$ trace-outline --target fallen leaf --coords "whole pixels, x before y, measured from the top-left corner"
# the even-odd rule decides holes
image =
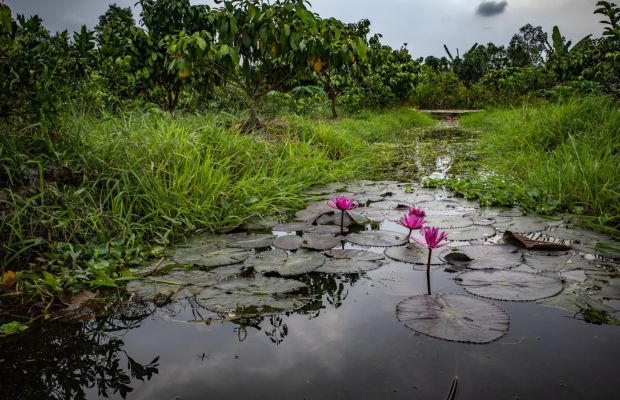
[[[15,272],[11,271],[5,271],[2,277],[2,285],[5,289],[9,289],[15,284],[16,280],[16,276]]]
[[[504,239],[514,239],[520,243],[528,249],[553,250],[567,250],[571,249],[571,246],[559,243],[554,242],[531,239],[523,235],[509,231],[506,231],[504,235]]]

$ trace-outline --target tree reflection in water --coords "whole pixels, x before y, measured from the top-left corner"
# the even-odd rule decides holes
[[[153,307],[143,305],[83,322],[45,322],[38,327],[33,326],[30,333],[7,338],[0,342],[0,376],[2,376],[2,390],[4,398],[29,400],[64,399],[85,399],[89,390],[96,390],[99,397],[107,397],[113,394],[117,394],[124,398],[132,389],[130,385],[132,380],[150,380],[153,375],[158,373],[158,356],[147,364],[142,364],[133,359],[123,348],[125,342],[116,334],[137,328],[144,319],[153,313]]]

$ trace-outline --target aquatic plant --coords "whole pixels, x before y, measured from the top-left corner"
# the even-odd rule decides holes
[[[358,201],[352,198],[349,198],[345,196],[336,196],[327,202],[329,207],[340,210],[341,212],[341,221],[340,225],[341,231],[340,230],[341,236],[344,232],[344,212],[354,209],[358,207]]]
[[[416,207],[410,207],[408,213],[410,215],[414,215],[420,218],[424,218],[425,216],[426,215],[424,210],[415,208]]]
[[[409,229],[408,237],[410,236],[413,230],[421,229],[425,222],[424,218],[419,216],[416,214],[410,214],[412,213],[402,216],[401,219],[397,222],[401,225]],[[415,209],[413,210],[420,211],[424,214],[424,211]]]
[[[438,227],[424,227],[420,230],[423,233],[424,241],[414,238],[410,238],[420,244],[428,248],[428,258],[426,271],[427,279],[427,284],[428,294],[431,295],[430,282],[430,266],[431,262],[432,250],[443,246],[447,244],[447,233],[444,231],[440,231]]]

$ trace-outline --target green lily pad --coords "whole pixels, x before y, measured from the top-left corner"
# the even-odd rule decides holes
[[[413,204],[408,202],[389,200],[380,201],[368,204],[370,208],[382,209],[395,210],[401,210],[404,212],[408,212],[408,208],[413,207]]]
[[[355,249],[334,249],[326,252],[325,255],[332,258],[337,259],[351,260],[358,261],[379,261],[385,259],[384,255],[378,253],[365,250]]]
[[[341,233],[341,229],[339,225],[338,226],[334,225],[314,225],[305,229],[304,232],[307,233],[326,235],[337,235]],[[348,232],[348,228],[343,226],[343,231],[344,233]]]
[[[281,232],[301,232],[310,226],[309,224],[303,223],[286,223],[284,224],[278,224],[274,226],[273,226],[272,230],[274,231]]]
[[[326,184],[313,186],[303,191],[305,194],[314,195],[320,195],[332,193],[337,192],[344,190],[347,186],[347,184],[339,182],[334,182]]]
[[[277,273],[282,276],[292,276],[305,274],[315,270],[320,267],[325,263],[325,258],[321,253],[303,251],[301,250],[289,255],[285,252],[281,250],[275,250],[266,252],[259,253],[245,261],[246,267],[253,267],[257,272],[266,273],[272,272]]]
[[[336,259],[332,258],[326,260],[325,264],[316,270],[315,272],[341,274],[358,274],[376,269],[380,267],[381,263],[374,261],[366,261],[347,259]]]
[[[499,230],[505,231],[507,230],[513,232],[524,234],[524,233],[528,233],[544,231],[549,227],[548,223],[544,221],[537,217],[529,216],[516,216],[511,218],[510,222],[500,223],[495,223],[494,226]]]
[[[234,264],[241,263],[248,257],[253,254],[252,250],[235,248],[218,248],[211,245],[205,245],[200,247],[177,249],[171,259],[181,265],[195,265],[210,268]]]
[[[430,216],[425,218],[426,223],[424,225],[432,227],[437,227],[441,229],[452,228],[462,228],[470,226],[474,224],[474,222],[472,218],[460,216],[461,215],[456,215],[452,216]]]
[[[345,239],[351,243],[363,246],[381,247],[400,246],[408,243],[408,237],[405,235],[400,233],[389,231],[363,231],[365,232],[349,234]]]
[[[196,301],[207,309],[221,313],[234,311],[239,312],[261,313],[266,312],[294,310],[303,306],[309,300],[303,297],[289,295],[289,293],[294,292],[306,287],[303,283],[289,279],[260,277],[252,278],[241,278],[227,281],[220,285],[204,289],[196,295]]]
[[[371,221],[382,222],[385,220],[399,220],[404,214],[402,210],[375,209],[370,209],[365,209],[361,211],[366,218]]]
[[[495,235],[496,231],[492,226],[487,226],[471,225],[465,227],[459,228],[441,229],[447,233],[447,239],[450,241],[466,241],[480,239],[484,239]],[[412,232],[411,237],[424,241],[422,233],[418,230]]]
[[[521,272],[498,270],[476,270],[459,274],[455,279],[460,285],[464,286],[468,292],[478,296],[499,300],[520,301],[531,301],[554,296],[561,292],[563,287],[562,282],[559,278]]]
[[[407,263],[415,264],[426,265],[428,260],[428,249],[416,244],[412,243],[408,245],[400,247],[391,247],[386,249],[384,254],[388,257],[395,260]],[[443,260],[439,259],[437,251],[433,251],[431,255],[431,265],[439,265],[443,264]]]
[[[526,254],[524,258],[527,265],[539,271],[546,272],[555,272],[573,270],[591,270],[595,271],[599,269],[595,263],[584,258],[576,254],[546,255],[530,254]]]
[[[327,201],[321,201],[319,202],[311,203],[304,209],[297,212],[295,216],[298,220],[303,221],[309,224],[313,222],[320,216],[325,213],[330,211],[333,212],[333,209],[327,205]]]
[[[519,266],[522,262],[522,254],[518,252],[513,246],[501,245],[482,245],[460,246],[443,251],[438,257],[452,265],[466,267],[470,269],[507,269]]]
[[[270,234],[248,234],[247,236],[238,238],[227,242],[227,246],[232,248],[251,249],[271,247],[272,243],[275,236]]]
[[[418,203],[418,207],[426,211],[429,210],[435,210],[439,211],[444,210],[451,210],[464,208],[459,201],[448,199],[444,199],[442,200],[438,200],[423,202]]]
[[[302,238],[302,247],[314,250],[328,250],[333,248],[341,244],[341,240],[339,237],[335,237],[331,235],[324,235],[305,233]]]
[[[330,210],[319,215],[315,218],[312,222],[318,225],[332,225],[340,227],[340,224],[342,216],[341,211]],[[348,212],[345,211],[343,221],[343,226],[348,227],[356,224],[354,220],[349,216]]]
[[[491,342],[501,337],[508,331],[509,323],[508,314],[498,306],[490,302],[464,295],[456,294],[416,295],[399,303],[396,309],[396,316],[403,324],[409,328],[432,337],[451,341],[482,344]]]
[[[285,236],[280,236],[276,238],[273,242],[273,246],[279,249],[292,251],[298,249],[302,246],[303,242],[302,237],[295,235],[283,235]]]

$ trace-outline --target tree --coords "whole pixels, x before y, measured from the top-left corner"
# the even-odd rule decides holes
[[[366,60],[367,52],[367,47],[365,38],[369,31],[369,20],[363,20],[356,24],[345,24],[333,18],[320,21],[318,53],[308,60],[308,65],[318,81],[322,84],[331,102],[332,118],[337,118],[336,101],[340,90],[347,84],[351,69],[358,63]]]
[[[547,35],[540,26],[534,27],[530,24],[527,24],[520,28],[519,32],[512,37],[507,50],[507,55],[510,62],[511,66],[516,67],[535,66],[542,66],[546,59],[550,46],[547,40]]]
[[[214,11],[217,40],[212,69],[224,82],[240,89],[250,101],[250,117],[243,127],[248,130],[253,129],[262,125],[258,117],[258,100],[270,91],[277,90],[288,80],[296,76],[302,76],[307,73],[308,60],[320,54],[320,44],[317,36],[319,32],[319,18],[307,9],[303,0],[282,1],[277,0],[271,4],[266,2],[247,0],[219,0],[222,7]]]

